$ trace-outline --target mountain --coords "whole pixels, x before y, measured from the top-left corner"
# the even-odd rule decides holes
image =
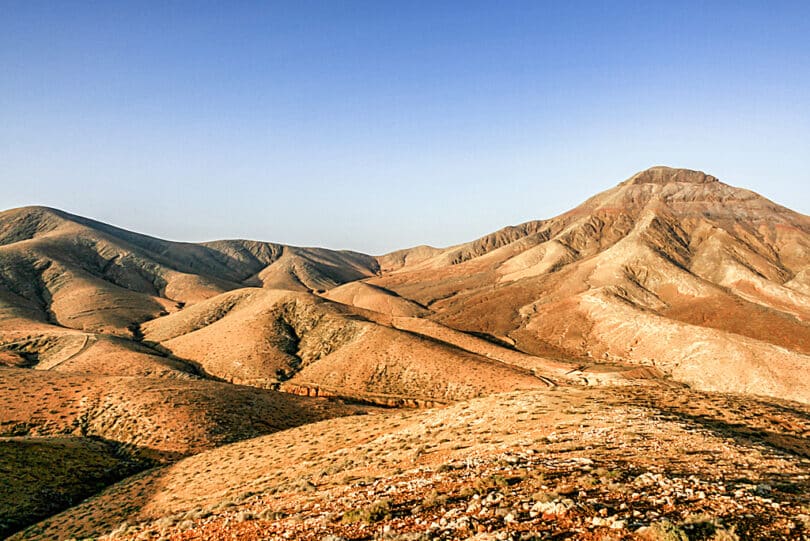
[[[469,243],[443,249],[423,246],[380,256],[241,240],[194,244],[163,241],[41,206],[0,212],[0,364],[72,372],[188,379],[209,378],[309,394],[337,394],[387,404],[445,402],[507,389],[580,378],[590,382],[621,379],[664,379],[704,389],[757,394],[802,401],[810,401],[810,381],[800,376],[810,360],[810,218],[699,171],[654,166],[557,217],[508,227]]]
[[[308,293],[271,289],[244,288],[218,296],[171,315],[143,324],[144,339],[182,358],[192,360],[207,373],[225,380],[262,387],[282,386],[286,390],[308,394],[345,396],[388,405],[404,403],[443,403],[506,390],[546,386],[545,382],[529,371],[440,341],[397,329],[384,316],[325,300]]]
[[[457,340],[444,343],[433,334],[397,328],[392,317],[421,317],[427,310],[384,289],[358,281],[380,273],[378,260],[362,254],[239,240],[194,244],[163,241],[48,208],[30,207],[0,213],[0,365],[73,373],[182,379],[213,379],[310,395],[337,395],[384,405],[443,403],[499,391],[549,385],[543,376],[547,368],[562,373],[567,371],[540,358],[517,366],[502,359],[514,357],[510,350],[492,356],[494,346],[488,345],[486,354]]]
[[[252,241],[220,241],[202,244],[174,243],[137,234],[45,207],[28,207],[0,213],[0,364],[62,370],[112,374],[185,377],[199,372],[195,366],[139,344],[138,325],[217,295],[246,286],[275,286],[304,291],[314,288],[326,288],[373,275],[377,270],[375,259],[357,253],[292,247]]]
[[[24,317],[42,323],[82,330],[128,334],[127,328],[134,321],[142,321],[236,288],[250,286],[280,287],[299,290],[324,289],[372,275],[378,270],[374,258],[357,253],[294,247],[262,242],[237,240],[196,244],[170,242],[122,230],[102,223],[44,207],[28,207],[0,213],[0,262],[2,266],[3,320]]]
[[[519,386],[536,386],[540,377],[556,382],[579,377],[589,382],[622,379],[666,379],[703,389],[758,394],[803,401],[810,401],[810,381],[800,376],[810,358],[810,218],[698,171],[654,166],[557,217],[508,227],[469,243],[442,249],[423,246],[380,256],[241,240],[194,244],[163,241],[41,206],[0,212],[0,364],[72,372],[172,378],[211,378],[308,394],[336,394],[387,404],[445,402]]]
[[[810,400],[810,380],[801,376],[810,362],[810,219],[746,190],[735,188],[699,171],[656,167],[640,173],[558,217],[507,228],[470,243],[441,250],[414,249],[380,257],[382,275],[368,280],[432,310],[431,319],[457,329],[494,336],[530,354],[595,362],[632,364],[659,368],[667,376],[698,388],[776,396],[805,402]]]

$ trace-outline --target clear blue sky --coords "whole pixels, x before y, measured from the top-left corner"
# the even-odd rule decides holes
[[[556,215],[647,166],[662,164],[705,170],[730,183],[752,189],[810,215],[810,2],[666,2],[662,1],[398,2],[45,2],[0,0],[0,208],[42,203],[168,239],[193,240],[239,237],[380,253],[417,244],[446,245],[466,241],[506,225]]]

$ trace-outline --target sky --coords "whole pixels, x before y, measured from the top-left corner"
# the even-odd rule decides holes
[[[810,2],[765,1],[443,2],[430,1],[154,2],[0,1],[0,209],[40,203],[162,238],[191,241],[242,238],[381,253],[420,244],[445,246],[468,241],[507,225],[556,216],[649,166],[666,165],[703,170],[728,183],[753,190],[805,214],[810,214]]]

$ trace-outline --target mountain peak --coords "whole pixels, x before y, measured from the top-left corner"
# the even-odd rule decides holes
[[[674,183],[705,184],[716,183],[720,181],[717,178],[700,171],[662,166],[655,166],[640,172],[633,176],[624,183],[629,185],[648,184],[667,184]]]

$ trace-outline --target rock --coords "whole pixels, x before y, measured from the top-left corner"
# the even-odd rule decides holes
[[[533,518],[539,515],[560,515],[564,514],[574,506],[574,502],[568,498],[560,500],[556,500],[549,502],[538,502],[533,505],[530,511],[530,515]]]

